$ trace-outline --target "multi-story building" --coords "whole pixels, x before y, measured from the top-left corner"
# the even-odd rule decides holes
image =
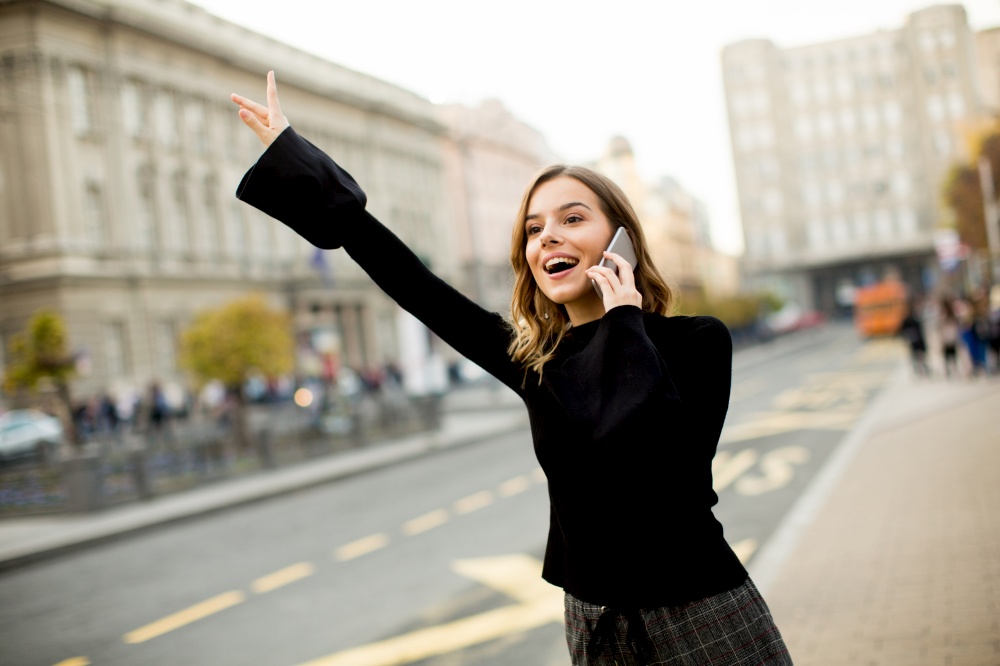
[[[513,279],[510,262],[511,235],[515,216],[526,186],[541,168],[557,160],[540,132],[518,120],[497,100],[487,100],[474,107],[453,104],[439,107],[439,117],[447,127],[449,140],[446,145],[445,169],[447,188],[454,218],[461,275],[459,286],[469,296],[485,307],[497,312],[508,313]]]
[[[457,274],[443,175],[445,130],[430,102],[395,86],[326,61],[227,22],[181,0],[55,0],[0,3],[0,344],[40,308],[53,308],[65,317],[74,350],[89,359],[90,373],[79,377],[74,388],[79,396],[107,390],[141,390],[149,381],[184,383],[176,358],[178,335],[198,311],[255,290],[292,312],[304,348],[315,340],[342,365],[367,368],[398,359],[398,310],[342,251],[320,253],[278,223],[233,198],[241,176],[263,150],[255,136],[241,124],[228,97],[234,91],[263,99],[265,72],[276,69],[284,107],[298,131],[331,154],[362,183],[370,198],[369,208],[448,280]]]
[[[932,240],[935,227],[947,218],[940,196],[942,178],[950,164],[963,153],[960,120],[978,110],[974,39],[961,5],[933,6],[910,14],[903,27],[821,44],[784,48],[762,39],[730,44],[721,55],[741,215],[745,237],[745,269],[750,278],[799,303],[833,314],[848,311],[854,286],[881,279],[888,272],[899,274],[917,294],[931,287],[936,272]]]
[[[616,182],[628,197],[640,219],[653,262],[677,293],[682,302],[686,295],[700,301],[705,298],[731,295],[740,290],[736,258],[720,252],[713,246],[707,212],[704,204],[686,190],[674,178],[664,177],[654,185],[647,184],[638,171],[633,150],[629,142],[624,137],[615,137],[609,143],[607,150],[592,166]]]

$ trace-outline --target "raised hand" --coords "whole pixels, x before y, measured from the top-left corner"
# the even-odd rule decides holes
[[[279,102],[273,70],[267,73],[267,107],[234,93],[231,96],[232,101],[240,107],[239,116],[248,127],[255,133],[265,146],[269,146],[285,128],[289,127],[289,122],[282,112]]]
[[[608,266],[593,266],[587,269],[587,276],[600,286],[605,311],[621,305],[634,305],[641,308],[642,304],[642,295],[636,290],[634,277],[633,268],[620,254],[604,251],[603,256],[613,262],[618,268],[618,273]]]

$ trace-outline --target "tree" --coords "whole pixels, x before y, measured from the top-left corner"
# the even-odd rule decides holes
[[[249,445],[245,406],[244,384],[255,373],[271,379],[291,371],[294,365],[293,344],[290,319],[285,313],[271,308],[260,295],[252,295],[232,302],[218,309],[201,313],[184,333],[181,342],[181,362],[196,378],[200,384],[215,380],[220,381],[233,399],[233,421],[235,440],[241,449]]]
[[[974,149],[975,157],[972,163],[956,163],[949,169],[942,187],[942,194],[945,203],[954,215],[956,229],[962,242],[975,250],[988,250],[988,239],[983,205],[984,201],[978,165],[979,156],[985,156],[991,166],[994,192],[1000,194],[1000,130],[995,126],[977,141]]]
[[[50,383],[64,412],[62,418],[67,439],[72,445],[78,445],[79,441],[74,422],[70,387],[69,383],[76,370],[75,360],[69,351],[66,328],[62,319],[56,312],[43,310],[36,313],[30,320],[25,330],[11,337],[8,350],[9,362],[4,377],[4,388],[9,391],[27,390],[34,391],[42,384]]]

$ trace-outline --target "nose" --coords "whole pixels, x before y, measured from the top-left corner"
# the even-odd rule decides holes
[[[539,240],[542,246],[546,246],[559,243],[560,239],[557,234],[557,229],[554,225],[546,224],[539,235]]]

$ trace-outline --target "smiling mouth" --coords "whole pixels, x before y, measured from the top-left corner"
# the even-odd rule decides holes
[[[558,257],[550,260],[545,264],[544,269],[547,274],[552,275],[566,271],[576,266],[579,262],[578,260],[567,257]]]

